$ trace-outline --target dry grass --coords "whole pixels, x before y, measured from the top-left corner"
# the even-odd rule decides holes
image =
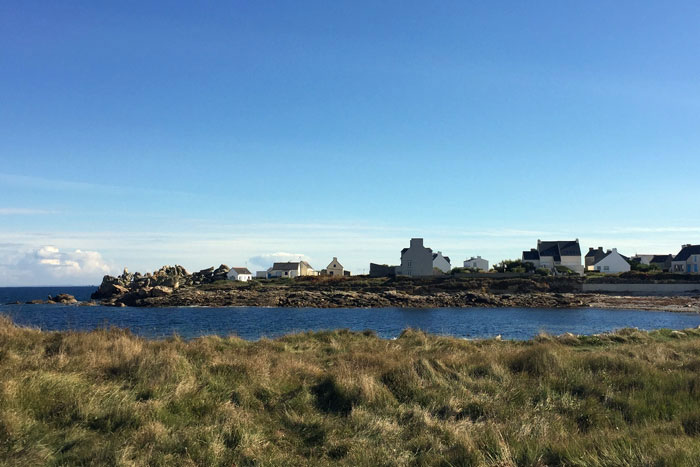
[[[274,340],[246,341],[236,338],[206,337],[189,341],[174,338],[162,341],[143,340],[117,328],[86,333],[69,332],[51,333],[16,327],[8,320],[0,317],[0,465],[420,465],[592,465],[696,465],[700,455],[700,330],[645,332],[630,330],[604,336],[541,336],[529,342],[472,341],[427,335],[410,329],[394,341],[378,339],[374,334],[342,331],[297,334]]]

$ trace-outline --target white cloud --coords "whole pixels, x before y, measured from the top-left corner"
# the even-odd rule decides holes
[[[269,268],[275,262],[299,261],[301,260],[306,261],[310,261],[309,257],[303,254],[280,252],[275,253],[260,255],[249,258],[249,263],[253,266],[258,266],[261,270]]]
[[[47,245],[10,256],[0,258],[0,285],[90,285],[99,284],[104,275],[113,273],[113,268],[104,260],[99,252],[76,249],[63,251],[53,245]]]

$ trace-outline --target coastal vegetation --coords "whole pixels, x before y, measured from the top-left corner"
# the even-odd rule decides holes
[[[406,330],[395,340],[380,339],[372,332],[333,331],[295,334],[272,340],[246,341],[236,337],[205,337],[187,341],[175,336],[165,340],[145,340],[119,328],[85,332],[47,332],[15,326],[8,318],[0,318],[0,465],[488,465],[695,465],[700,455],[700,330],[642,332],[631,328],[598,336],[542,335],[530,341],[465,340]]]

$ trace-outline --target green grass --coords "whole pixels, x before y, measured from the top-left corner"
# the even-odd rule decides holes
[[[290,335],[279,339],[250,342],[235,338],[206,337],[193,340],[143,340],[117,328],[92,332],[45,332],[17,327],[0,317],[0,465],[418,465],[569,465],[592,466],[623,465],[696,465],[700,455],[700,330],[643,332],[627,329],[614,334],[584,337],[543,335],[528,342],[486,340],[468,341],[407,330],[396,340],[381,340],[372,332],[355,333],[341,330]]]

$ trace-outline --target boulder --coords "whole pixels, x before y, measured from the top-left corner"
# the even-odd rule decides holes
[[[125,294],[130,290],[128,288],[122,285],[109,281],[105,282],[103,279],[103,282],[98,289],[98,290],[91,295],[91,299],[99,299],[108,298]]]
[[[77,303],[77,301],[75,297],[69,294],[59,294],[53,297],[49,296],[48,299],[49,302],[64,304],[72,304]]]
[[[150,293],[151,298],[152,297],[162,297],[167,296],[173,293],[173,289],[169,287],[163,286],[154,286]]]

